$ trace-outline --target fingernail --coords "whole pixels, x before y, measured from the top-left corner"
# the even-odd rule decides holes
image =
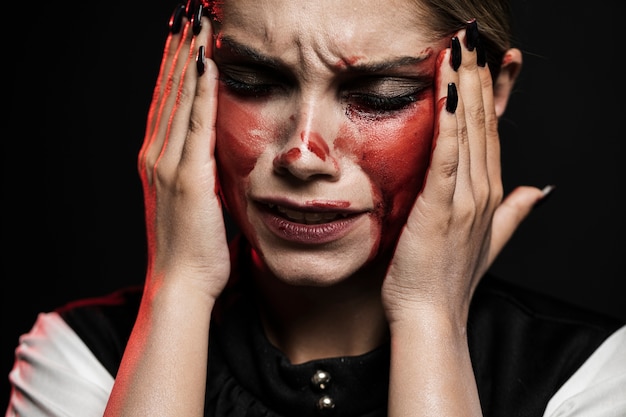
[[[468,23],[466,31],[466,46],[469,51],[473,51],[476,47],[479,41],[479,33],[477,23],[475,19]]]
[[[476,47],[477,59],[477,65],[481,67],[485,67],[486,65],[486,56],[485,49],[480,38],[477,41]]]
[[[194,0],[188,0],[186,4],[186,9],[185,7],[186,14],[188,19],[191,20],[193,16],[193,14],[195,10],[196,1]]]
[[[542,190],[543,195],[540,200],[538,200],[535,204],[533,208],[539,207],[540,206],[544,204],[553,193],[556,187],[555,185],[546,185]]]
[[[201,2],[198,2],[192,18],[192,26],[193,34],[197,36],[200,32],[202,27],[202,20],[203,6]]]
[[[205,71],[206,64],[205,47],[203,44],[201,47],[200,45],[196,58],[196,64],[198,75],[199,76],[201,76]]]
[[[449,113],[454,114],[456,110],[458,103],[458,98],[457,89],[455,83],[448,83],[448,89],[446,103],[446,109]]]
[[[462,57],[461,52],[461,46],[458,37],[454,36],[451,40],[451,65],[455,72],[457,71],[461,64]]]
[[[181,3],[174,10],[170,18],[169,23],[170,32],[173,34],[176,34],[180,32],[182,25],[182,18],[185,13],[185,5]]]

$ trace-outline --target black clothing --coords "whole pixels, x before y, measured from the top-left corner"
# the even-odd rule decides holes
[[[236,285],[228,291],[240,296],[220,313],[220,318],[212,323],[205,415],[213,417],[234,416],[298,417],[343,416],[378,417],[386,415],[390,352],[388,343],[367,354],[354,357],[332,358],[294,365],[266,339],[252,299]],[[468,323],[468,341],[484,416],[516,416],[541,417],[550,399],[560,387],[611,334],[624,324],[620,320],[584,310],[544,295],[527,290],[488,275],[479,284],[472,302]],[[70,304],[58,310],[62,317],[81,338],[111,374],[115,376],[136,316],[141,296],[141,288],[129,288],[104,297]],[[324,390],[310,380],[319,369],[332,377]],[[332,399],[336,407],[329,410],[318,408],[317,403],[325,394]],[[245,282],[247,276],[241,275],[238,281]]]

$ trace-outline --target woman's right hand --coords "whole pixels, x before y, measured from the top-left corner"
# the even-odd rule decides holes
[[[182,5],[173,16],[174,29],[182,23],[182,31],[172,30],[168,38],[147,122],[145,139],[137,161],[144,191],[148,245],[148,267],[143,296],[135,324],[127,344],[104,415],[108,417],[133,416],[181,415],[191,417],[203,415],[211,317],[215,301],[225,286],[230,272],[230,258],[218,189],[214,154],[217,95],[217,69],[210,57],[212,38],[209,20],[203,16],[200,32],[194,35],[194,23],[203,11],[194,5],[194,19],[175,20],[185,10]],[[195,58],[203,46],[208,51],[202,74]]]
[[[196,14],[198,18],[189,17],[183,5],[176,9],[170,22],[171,33],[168,37],[148,117],[144,142],[138,157],[138,165],[144,192],[148,247],[148,261],[147,288],[157,288],[175,278],[178,282],[182,279],[196,286],[214,300],[224,288],[230,272],[230,262],[225,228],[218,188],[215,156],[215,124],[217,104],[217,68],[212,59],[212,35],[211,26],[207,17],[201,18],[202,10],[191,1],[191,15]],[[202,45],[205,50],[204,73],[197,66],[197,55]]]

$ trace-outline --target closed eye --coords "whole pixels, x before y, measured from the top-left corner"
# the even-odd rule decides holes
[[[377,112],[385,112],[401,110],[402,109],[417,101],[417,94],[408,94],[403,96],[387,97],[369,94],[362,94],[358,93],[356,94],[351,94],[347,99],[351,107],[356,110],[361,110],[365,111],[370,110]]]
[[[432,88],[432,81],[428,79],[418,78],[384,77],[370,77],[346,84],[342,89],[342,98],[349,107],[351,111],[355,111],[359,113],[375,113],[377,114],[400,111],[410,106],[421,99],[425,92]]]
[[[289,78],[279,73],[251,67],[241,66],[229,66],[220,67],[220,79],[229,92],[240,97],[244,97],[261,98],[280,93],[285,92],[291,82]]]

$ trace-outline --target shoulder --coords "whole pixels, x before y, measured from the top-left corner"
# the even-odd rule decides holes
[[[142,293],[142,286],[132,286],[102,296],[77,300],[60,307],[56,311],[100,361],[113,376],[115,376],[125,348],[137,315]]]
[[[622,320],[585,309],[550,296],[508,282],[488,275],[479,286],[473,299],[468,326],[468,340],[483,404],[494,409],[515,404],[540,414],[552,396],[590,357],[605,341],[625,324]]]
[[[594,417],[626,415],[626,326],[623,326],[604,341],[574,374],[563,384],[559,390],[551,399],[544,415],[548,416],[593,415]]]
[[[9,376],[9,380],[12,387],[7,410],[7,416],[27,415],[32,416],[67,416],[71,415],[92,416],[101,416],[106,405],[114,380],[112,376],[102,365],[80,338],[56,312],[39,313],[31,330],[20,337],[18,346],[15,350],[15,361]]]
[[[470,337],[481,338],[474,341],[484,349],[495,345],[500,349],[513,350],[519,353],[524,350],[540,350],[548,354],[562,354],[564,349],[573,354],[578,351],[586,358],[613,333],[625,324],[623,320],[593,311],[536,291],[528,289],[492,276],[486,276],[479,286],[473,299],[468,326]]]
[[[504,280],[488,274],[477,289],[472,306],[473,318],[479,321],[487,320],[494,324],[504,322],[508,325],[521,321],[531,322],[538,326],[556,327],[571,331],[586,332],[593,334],[599,334],[601,338],[605,338],[624,324],[623,320],[581,307],[554,297]]]

